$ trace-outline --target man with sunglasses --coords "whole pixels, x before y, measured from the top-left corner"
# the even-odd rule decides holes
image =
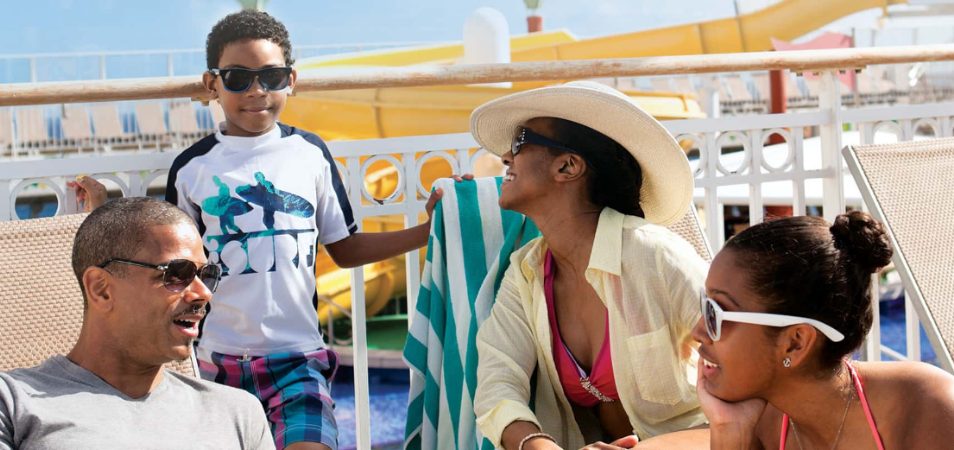
[[[94,210],[82,223],[74,239],[72,265],[83,295],[84,319],[78,340],[67,356],[55,355],[37,367],[0,373],[0,449],[33,448],[222,448],[274,449],[265,417],[257,401],[245,392],[162,369],[165,363],[188,358],[203,315],[221,276],[219,267],[207,263],[196,227],[187,215],[167,202],[146,197],[115,199]]]

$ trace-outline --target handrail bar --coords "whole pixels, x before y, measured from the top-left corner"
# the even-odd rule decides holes
[[[336,69],[323,73],[320,69],[303,73],[298,80],[296,92],[397,87],[472,84],[512,81],[562,80],[601,77],[643,76],[772,70],[790,70],[796,72],[811,72],[827,70],[860,70],[870,65],[954,60],[954,44],[939,45],[737,53],[633,58],[434,66],[421,66],[351,69]],[[0,86],[0,106],[92,102],[186,97],[202,101],[209,100],[208,94],[196,76],[182,76],[150,79],[54,83],[23,83]]]

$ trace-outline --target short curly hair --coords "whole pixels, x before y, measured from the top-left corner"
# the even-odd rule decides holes
[[[206,46],[207,69],[217,68],[224,49],[230,43],[248,39],[265,39],[281,46],[286,66],[291,66],[294,62],[289,34],[284,25],[266,12],[254,10],[245,10],[225,16],[214,25],[207,37]]]

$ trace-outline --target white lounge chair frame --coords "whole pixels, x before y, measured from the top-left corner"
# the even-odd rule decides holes
[[[939,366],[954,374],[954,360],[951,353],[954,348],[954,137],[883,145],[847,146],[842,151],[861,193],[873,216],[884,223],[894,249],[893,262],[905,285],[907,298],[917,312],[926,333],[936,352]]]

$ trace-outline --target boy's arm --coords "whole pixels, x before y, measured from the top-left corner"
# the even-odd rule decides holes
[[[425,206],[429,219],[425,222],[413,227],[398,231],[370,233],[358,232],[336,242],[324,245],[330,256],[339,267],[350,268],[390,258],[408,252],[426,245],[431,223],[431,218],[435,204],[442,196],[444,192],[440,189],[436,189],[430,196]]]
[[[399,231],[368,233],[359,232],[351,235],[344,239],[325,246],[330,256],[339,267],[350,268],[390,258],[408,252],[426,245],[430,226],[430,221],[419,225]]]

